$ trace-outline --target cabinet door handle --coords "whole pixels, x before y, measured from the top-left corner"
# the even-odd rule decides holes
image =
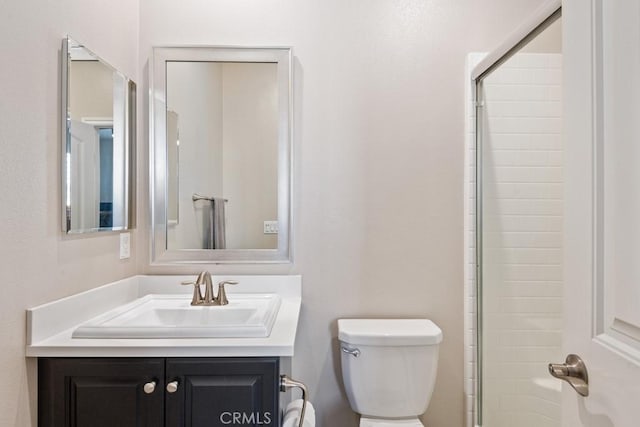
[[[175,381],[169,382],[166,387],[167,392],[170,393],[175,393],[178,389],[179,382],[176,379]]]
[[[155,390],[157,383],[156,385],[156,381],[152,381],[147,383],[143,386],[144,393],[148,394],[152,394]]]

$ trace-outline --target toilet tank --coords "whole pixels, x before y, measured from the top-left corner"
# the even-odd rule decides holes
[[[435,383],[437,369],[439,344],[442,340],[442,330],[431,321],[426,319],[339,319],[338,325],[343,381],[350,404],[354,411],[369,417],[392,418],[406,418],[419,416],[426,411]]]

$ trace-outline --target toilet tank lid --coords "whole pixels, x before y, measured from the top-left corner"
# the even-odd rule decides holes
[[[430,320],[426,319],[338,319],[338,336],[339,340],[350,344],[392,346],[403,346],[433,345],[441,343],[443,336],[441,329]]]

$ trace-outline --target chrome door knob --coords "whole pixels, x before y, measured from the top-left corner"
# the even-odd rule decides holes
[[[152,381],[145,384],[144,383],[143,389],[145,394],[152,394],[155,390],[156,386],[156,382],[154,381]]]
[[[574,354],[568,355],[564,364],[548,364],[549,373],[556,378],[566,381],[573,387],[576,392],[582,396],[588,396],[589,392],[588,387],[588,375],[586,366],[581,358]]]
[[[166,387],[167,392],[170,393],[174,393],[178,390],[178,386],[179,384],[177,380],[175,381],[169,382]]]

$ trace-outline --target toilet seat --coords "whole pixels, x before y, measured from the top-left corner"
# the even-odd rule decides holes
[[[400,419],[391,419],[369,418],[361,416],[359,426],[362,427],[424,427],[424,425],[418,418]]]

